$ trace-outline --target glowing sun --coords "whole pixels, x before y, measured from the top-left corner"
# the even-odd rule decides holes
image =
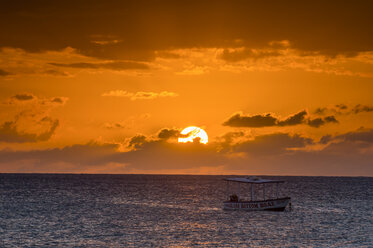
[[[192,126],[190,126],[181,131],[181,137],[178,138],[178,142],[184,143],[189,142],[193,142],[194,139],[198,138],[200,139],[200,143],[206,144],[208,141],[208,136],[206,132],[202,129],[198,127]]]

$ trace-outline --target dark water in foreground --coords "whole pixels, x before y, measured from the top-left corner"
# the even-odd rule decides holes
[[[188,247],[192,246],[217,247],[373,247],[373,178],[311,177],[267,177],[287,180],[284,188],[292,198],[293,212],[259,212],[225,211],[221,210],[221,204],[225,197],[226,186],[222,176],[172,176],[150,175],[42,175],[0,174],[0,247],[126,247]]]

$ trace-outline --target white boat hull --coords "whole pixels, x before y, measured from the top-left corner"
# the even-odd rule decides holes
[[[284,211],[286,207],[290,201],[291,197],[283,197],[285,198],[272,199],[261,201],[226,201],[224,203],[224,210],[238,210],[257,211],[263,210],[274,211]]]

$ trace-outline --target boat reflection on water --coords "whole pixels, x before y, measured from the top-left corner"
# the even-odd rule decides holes
[[[291,207],[291,197],[279,197],[280,185],[286,181],[280,180],[275,180],[263,179],[256,177],[248,177],[246,178],[227,178],[223,179],[227,182],[227,199],[224,203],[223,210],[239,210],[256,211],[260,210],[277,211],[284,211],[287,206]],[[230,194],[230,187],[232,183],[237,185],[237,190],[234,194]],[[250,187],[249,193],[241,189],[241,184],[248,184]],[[262,195],[254,194],[262,187]],[[249,200],[244,198],[247,194],[250,196]]]

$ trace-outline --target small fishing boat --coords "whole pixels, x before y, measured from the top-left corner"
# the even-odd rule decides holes
[[[280,196],[280,185],[286,181],[279,180],[275,180],[263,179],[256,177],[248,177],[246,178],[227,178],[223,179],[227,182],[227,199],[224,203],[223,210],[241,210],[256,211],[260,210],[279,211],[284,211],[287,205],[291,208],[291,197],[284,197]],[[236,193],[231,194],[231,184],[236,184]],[[249,185],[249,190],[247,190],[247,187],[240,185],[242,184]],[[244,198],[248,196],[248,198]]]

